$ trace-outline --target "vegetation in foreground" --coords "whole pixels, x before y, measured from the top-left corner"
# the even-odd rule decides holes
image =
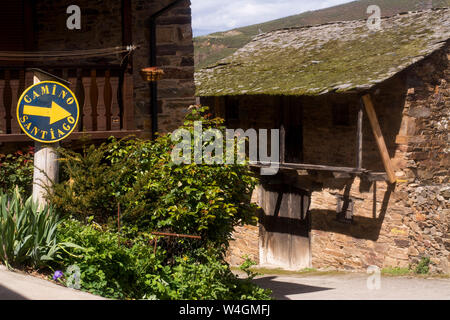
[[[248,279],[238,279],[232,272],[224,257],[234,226],[256,222],[256,206],[250,203],[251,192],[258,181],[247,166],[174,165],[171,160],[171,150],[175,146],[168,134],[152,142],[135,140],[111,141],[98,147],[85,147],[82,153],[61,149],[62,176],[60,183],[53,186],[55,192],[49,199],[51,207],[39,208],[29,200],[23,201],[18,193],[0,196],[0,225],[2,248],[0,259],[10,267],[31,267],[37,270],[52,270],[54,280],[66,285],[109,298],[124,299],[270,299],[270,292],[258,287],[250,281],[254,275],[248,270]],[[183,128],[193,131],[193,121],[202,120],[204,128],[222,128],[220,119],[210,119],[205,108],[194,108],[187,118]],[[154,235],[155,231],[183,234],[198,235],[201,239],[162,237]],[[242,266],[247,271],[251,264]]]

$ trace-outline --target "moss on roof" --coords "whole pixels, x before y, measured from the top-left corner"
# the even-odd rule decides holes
[[[247,95],[256,94],[283,95],[317,95],[332,91],[342,92],[350,90],[363,90],[387,79],[445,45],[450,36],[450,8],[408,13],[382,19],[380,31],[371,31],[364,20],[334,23],[316,26],[278,30],[258,36],[254,40],[231,56],[210,67],[203,69],[196,73],[197,96]]]

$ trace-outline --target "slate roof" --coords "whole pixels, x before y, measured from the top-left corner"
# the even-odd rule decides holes
[[[400,14],[382,19],[380,31],[371,31],[367,26],[367,20],[339,22],[321,25],[277,30],[257,36],[254,40],[228,57],[214,65],[200,70],[195,76],[198,96],[249,95],[257,94],[280,95],[320,95],[331,91],[342,92],[350,90],[365,90],[389,78],[444,46],[450,37],[450,8],[445,8]]]

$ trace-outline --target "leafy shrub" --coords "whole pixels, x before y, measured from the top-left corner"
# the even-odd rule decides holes
[[[9,267],[12,266],[32,266],[36,268],[42,267],[56,258],[64,248],[70,247],[72,244],[58,242],[56,236],[56,230],[59,223],[58,218],[52,208],[46,206],[40,209],[36,203],[33,203],[31,197],[24,203],[19,193],[17,188],[13,195],[0,194],[0,260]]]
[[[13,154],[0,154],[0,192],[5,193],[12,192],[18,186],[20,194],[24,194],[27,198],[31,194],[33,177],[34,164],[33,166],[33,159],[34,153],[33,148],[30,147],[27,151],[20,150]]]
[[[53,194],[50,198],[51,202],[59,212],[66,216],[74,215],[80,219],[87,219],[87,217],[94,216],[97,222],[106,222],[107,218],[112,215],[117,209],[117,200],[115,194],[114,184],[120,183],[119,168],[105,161],[107,150],[105,143],[98,148],[93,145],[84,149],[82,154],[67,149],[59,148],[60,157],[62,164],[62,169],[63,173],[62,182],[53,186],[54,189]]]
[[[82,248],[75,249],[70,252],[65,252],[59,262],[60,267],[66,268],[73,264],[80,268],[81,276],[81,288],[86,291],[110,298],[121,299],[134,297],[134,291],[139,292],[139,288],[135,287],[138,280],[135,267],[136,261],[139,257],[138,250],[150,251],[139,243],[130,249],[124,246],[118,245],[118,238],[116,234],[109,232],[104,232],[99,225],[92,223],[89,225],[85,225],[75,220],[64,220],[58,229],[58,235],[59,241],[66,242],[70,242],[78,245]],[[147,256],[147,261],[152,261],[151,257]]]
[[[159,299],[182,300],[261,300],[265,300],[270,299],[270,290],[259,288],[248,279],[238,279],[231,271],[228,265],[222,261],[221,254],[213,250],[206,250],[200,249],[188,256],[181,257],[177,257],[176,262],[173,267],[167,267],[160,269],[160,274],[147,274],[145,283],[151,293]]]
[[[175,165],[171,158],[171,152],[175,144],[171,140],[171,133],[152,141],[143,141],[139,140],[119,141],[114,140],[97,148],[90,146],[82,155],[62,150],[64,157],[63,167],[69,179],[55,186],[55,192],[51,199],[52,203],[66,215],[72,214],[78,218],[93,215],[96,222],[104,222],[106,218],[116,216],[118,201],[122,204],[123,219],[127,224],[138,226],[140,231],[164,231],[187,234],[197,234],[217,247],[226,247],[235,225],[255,223],[257,206],[250,201],[252,192],[258,181],[246,165]],[[193,110],[182,127],[193,133],[194,121],[203,121],[203,129],[216,128],[224,130],[221,119],[210,119],[205,115],[207,108]]]
[[[431,262],[430,258],[426,257],[423,257],[420,261],[416,267],[414,271],[417,274],[428,274],[430,269],[429,266]]]
[[[243,258],[245,258],[245,261],[241,264],[242,265],[238,268],[242,271],[246,273],[248,278],[251,279],[252,279],[259,274],[251,270],[251,266],[252,267],[258,264],[257,263],[251,259],[250,259],[248,255],[244,255]]]
[[[91,221],[89,225],[85,225],[75,220],[66,220],[59,226],[59,235],[60,241],[70,241],[84,248],[63,253],[59,266],[63,268],[72,265],[76,265],[80,268],[81,276],[81,288],[86,291],[106,297],[120,299],[268,299],[270,292],[259,288],[247,280],[241,280],[236,278],[229,269],[228,265],[221,261],[221,255],[214,251],[196,250],[191,252],[187,255],[176,257],[173,264],[165,264],[166,251],[158,249],[155,255],[152,247],[142,235],[137,235],[133,238],[125,239],[125,235],[121,234],[122,244],[119,244],[117,235]]]
[[[235,225],[256,222],[256,206],[249,201],[257,180],[246,165],[174,165],[170,155],[174,145],[169,134],[152,141],[130,140],[113,140],[97,148],[93,146],[84,149],[82,154],[61,149],[64,179],[54,187],[50,200],[65,217],[74,217],[63,222],[58,229],[59,241],[75,243],[81,247],[62,254],[56,266],[62,269],[75,265],[81,269],[81,289],[106,297],[124,299],[269,299],[269,292],[257,287],[249,280],[237,279],[222,258]],[[201,120],[205,129],[214,128],[224,129],[221,119],[210,119],[205,114],[206,109],[194,109],[187,118],[183,128],[193,132],[193,122]],[[187,240],[160,238],[156,254],[149,242],[152,231],[160,231],[200,235],[203,239],[195,243]],[[123,223],[120,236],[114,231],[118,202],[121,206]]]

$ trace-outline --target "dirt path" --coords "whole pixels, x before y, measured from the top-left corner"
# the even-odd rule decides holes
[[[437,279],[439,278],[428,279],[412,277],[401,277],[381,276],[379,289],[369,289],[367,283],[369,275],[363,274],[339,274],[337,275],[266,275],[255,278],[254,282],[262,287],[272,289],[274,298],[281,300],[450,300],[450,279]]]

